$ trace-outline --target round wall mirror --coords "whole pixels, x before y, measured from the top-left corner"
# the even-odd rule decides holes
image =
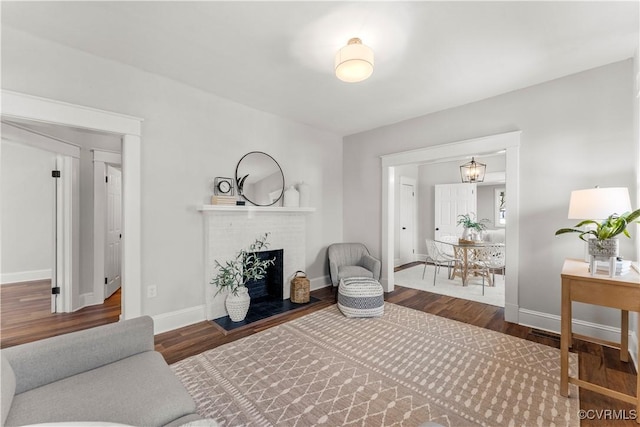
[[[270,206],[275,204],[282,198],[284,191],[284,176],[281,167],[274,158],[263,152],[254,151],[246,154],[241,158],[236,167],[236,180],[238,192],[244,199],[256,206]]]

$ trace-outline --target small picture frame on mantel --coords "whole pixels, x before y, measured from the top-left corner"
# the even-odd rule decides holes
[[[214,195],[219,196],[235,196],[235,188],[234,183],[232,178],[224,177],[215,177],[213,187]]]

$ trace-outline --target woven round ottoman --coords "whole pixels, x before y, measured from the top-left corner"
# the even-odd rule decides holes
[[[376,280],[372,278],[362,277],[354,277],[340,280],[338,291],[338,307],[343,314],[347,317],[378,317],[384,315],[384,293],[381,284]]]

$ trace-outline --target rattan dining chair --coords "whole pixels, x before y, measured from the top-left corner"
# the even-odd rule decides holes
[[[495,285],[495,270],[501,271],[504,279],[504,275],[506,263],[505,248],[504,244],[496,244],[494,245],[488,245],[476,251],[476,257],[474,261],[474,270],[482,276],[483,284],[482,294],[484,295],[485,278],[489,280],[491,285]]]

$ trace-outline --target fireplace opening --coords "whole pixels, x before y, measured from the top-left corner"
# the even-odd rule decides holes
[[[275,259],[274,264],[268,267],[264,279],[249,281],[246,284],[252,304],[259,302],[271,300],[283,300],[283,249],[276,250],[263,251],[254,253],[261,260]]]

